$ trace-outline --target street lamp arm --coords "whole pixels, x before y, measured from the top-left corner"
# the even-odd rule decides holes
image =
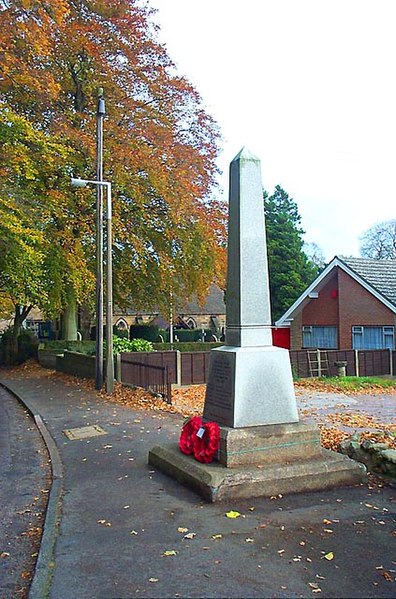
[[[89,180],[78,178],[71,177],[71,185],[75,187],[85,187],[89,184],[106,187],[111,190],[111,183],[109,182],[103,181]]]
[[[107,365],[106,388],[107,393],[112,393],[114,385],[114,369],[113,346],[113,301],[112,278],[112,208],[111,183],[106,181],[96,180],[89,180],[71,177],[71,185],[75,187],[85,187],[90,184],[106,188],[107,202],[107,212],[106,216],[107,224],[107,297],[106,324],[106,361]],[[103,260],[103,256],[99,256],[99,260]],[[97,329],[96,334],[100,334]]]

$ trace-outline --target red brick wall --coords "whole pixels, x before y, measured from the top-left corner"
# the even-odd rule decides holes
[[[318,298],[312,299],[303,310],[302,317],[302,325],[336,326],[338,325],[338,279],[336,272],[333,277],[327,283],[319,293]]]
[[[395,324],[395,315],[381,302],[374,297],[370,292],[365,289],[344,271],[339,270],[339,311],[340,315],[339,336],[339,347],[343,349],[348,349],[352,347],[352,336],[351,327],[361,325],[372,325],[382,326]]]
[[[378,300],[368,291],[342,270],[337,268],[334,274],[319,293],[318,298],[310,300],[300,313],[291,324],[291,349],[301,349],[302,345],[301,327],[304,325],[333,326],[338,326],[338,349],[348,350],[352,348],[352,326],[363,325],[381,326],[396,325],[395,315],[383,303]]]

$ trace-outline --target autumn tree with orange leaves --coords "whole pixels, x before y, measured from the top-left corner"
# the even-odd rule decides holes
[[[134,0],[42,0],[0,0],[0,59],[3,67],[0,82],[0,115],[7,135],[0,137],[2,155],[7,156],[18,136],[14,120],[19,117],[42,141],[42,155],[38,146],[18,139],[19,153],[0,170],[0,220],[11,204],[23,212],[26,225],[38,231],[51,251],[51,259],[45,254],[49,284],[44,308],[50,313],[60,309],[64,312],[93,299],[94,245],[94,205],[92,189],[74,191],[69,186],[70,175],[95,178],[95,124],[97,89],[102,86],[105,91],[107,114],[104,126],[104,178],[113,183],[114,275],[114,300],[122,306],[167,308],[170,288],[176,302],[196,293],[203,298],[210,283],[223,281],[225,224],[224,206],[215,198],[219,131],[213,119],[204,111],[199,94],[185,78],[179,76],[163,45],[158,42],[153,11],[144,3]],[[37,164],[46,162],[45,139],[56,142],[63,149],[51,154],[51,169],[34,169],[33,180],[20,175],[20,165],[32,161]],[[14,304],[37,302],[37,297],[13,297]],[[0,280],[0,290],[12,297],[12,291]]]

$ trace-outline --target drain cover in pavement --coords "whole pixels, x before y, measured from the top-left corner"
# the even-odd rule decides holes
[[[63,431],[66,436],[71,440],[75,440],[82,439],[95,436],[104,435],[108,433],[102,429],[99,425],[93,425],[91,426],[87,426],[78,428],[68,429]]]

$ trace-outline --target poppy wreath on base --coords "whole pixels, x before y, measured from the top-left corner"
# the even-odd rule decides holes
[[[195,416],[190,419],[183,425],[182,430],[179,441],[179,448],[183,454],[190,455],[194,453],[194,444],[197,432],[202,426],[202,420],[199,416]]]
[[[214,422],[209,422],[202,425],[195,437],[193,445],[195,459],[200,462],[207,463],[212,462],[219,448],[220,442],[220,430],[218,424]]]

